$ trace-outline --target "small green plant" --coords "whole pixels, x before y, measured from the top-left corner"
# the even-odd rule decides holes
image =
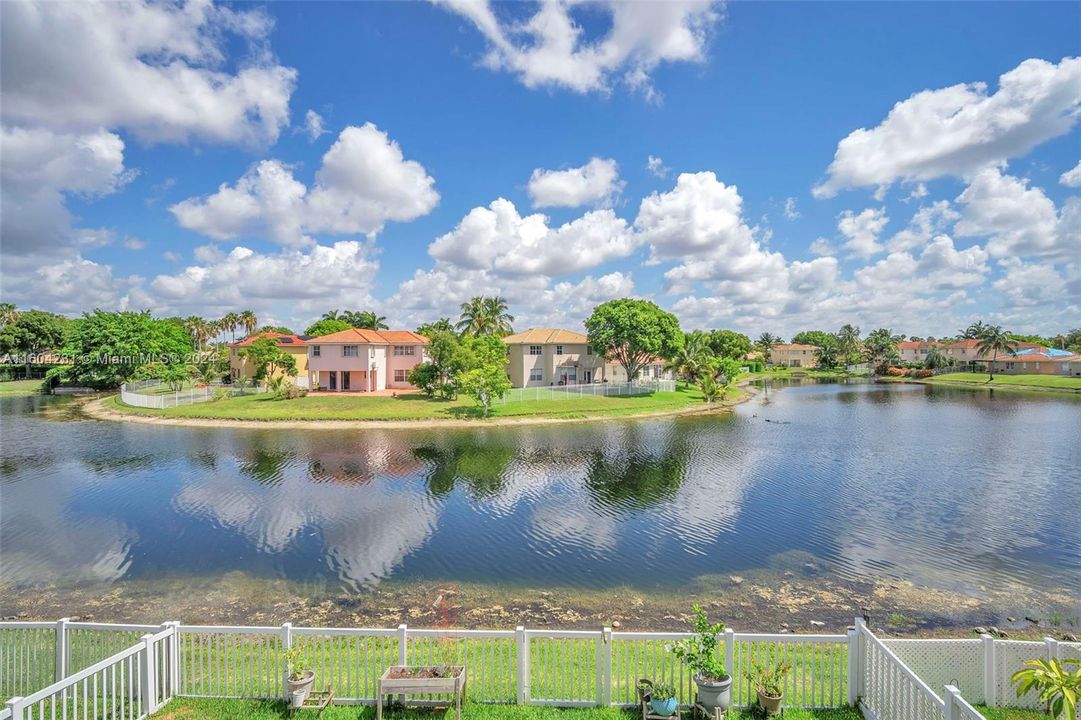
[[[772,698],[780,697],[783,692],[784,677],[793,669],[790,664],[783,662],[774,662],[774,652],[771,648],[769,653],[770,657],[766,664],[752,659],[751,667],[744,671],[744,675],[756,690],[766,696]]]
[[[675,687],[669,684],[661,682],[653,685],[650,691],[650,699],[662,703],[677,697],[677,691]]]
[[[300,646],[296,645],[282,652],[283,658],[286,660],[288,677],[291,680],[298,680],[302,678],[304,674],[310,670],[310,662],[304,649]]]
[[[682,640],[670,646],[669,650],[693,671],[696,676],[704,680],[723,681],[729,677],[724,664],[718,653],[718,635],[724,632],[725,627],[724,623],[710,623],[704,610],[697,604],[691,607],[695,615],[693,623],[695,633],[693,637],[687,640]]]
[[[1017,684],[1017,696],[1021,697],[1033,689],[1037,691],[1039,700],[1045,704],[1050,715],[1054,718],[1063,717],[1067,720],[1077,720],[1077,706],[1078,698],[1081,693],[1081,659],[1070,659],[1061,661],[1057,659],[1045,660],[1034,659],[1023,662],[1025,667],[1011,675],[1011,682]],[[1070,670],[1068,666],[1075,666],[1075,670]]]

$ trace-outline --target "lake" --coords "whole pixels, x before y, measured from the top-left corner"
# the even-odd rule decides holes
[[[3,421],[0,466],[0,612],[78,614],[89,597],[109,597],[97,617],[169,611],[220,617],[207,593],[227,586],[237,603],[235,615],[268,614],[287,597],[289,612],[312,597],[326,598],[334,607],[377,619],[380,604],[423,606],[424,596],[450,584],[486,607],[555,591],[577,610],[570,622],[605,612],[624,597],[669,598],[673,607],[692,595],[727,598],[720,610],[745,619],[805,612],[849,620],[860,604],[916,616],[916,621],[950,624],[1016,611],[1081,615],[1081,403],[1073,397],[908,385],[809,382],[768,386],[733,412],[650,420],[446,430],[277,430],[168,427],[85,420],[71,400],[45,397],[0,398]],[[640,619],[669,625],[666,606]]]

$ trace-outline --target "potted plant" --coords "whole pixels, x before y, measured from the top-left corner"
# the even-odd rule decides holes
[[[1028,660],[1023,663],[1024,667],[1011,676],[1011,682],[1018,685],[1016,692],[1019,698],[1034,688],[1041,702],[1045,703],[1049,714],[1054,718],[1064,717],[1068,720],[1077,720],[1077,701],[1081,693],[1081,659],[1071,659],[1063,660],[1054,659],[1050,660]],[[1071,664],[1076,669],[1070,670]]]
[[[698,702],[710,712],[717,708],[726,712],[731,704],[731,688],[732,680],[719,656],[718,649],[718,637],[725,627],[723,623],[711,624],[702,608],[697,604],[692,607],[695,617],[693,623],[695,633],[690,639],[677,642],[670,648],[671,652],[692,670],[698,691]]]
[[[767,716],[779,715],[783,694],[783,684],[784,678],[791,670],[791,665],[783,662],[762,664],[756,660],[752,660],[751,667],[744,672],[745,676],[757,692],[757,703]]]
[[[650,691],[650,706],[653,714],[666,717],[672,716],[676,712],[678,704],[676,690],[673,686],[665,683],[658,683],[653,685]]]
[[[295,646],[283,652],[287,666],[286,682],[292,707],[301,707],[308,695],[314,682],[314,673],[308,666],[308,662],[301,647]]]

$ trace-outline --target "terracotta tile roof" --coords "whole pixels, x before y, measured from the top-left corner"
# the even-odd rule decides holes
[[[268,331],[254,334],[239,341],[228,345],[230,347],[243,347],[250,346],[255,340],[266,337],[277,339],[279,345],[288,346],[305,346],[305,341],[300,336]]]
[[[411,331],[403,330],[382,330],[377,332],[389,342],[397,344],[429,344],[429,338]]]
[[[428,344],[428,339],[414,332],[403,330],[386,330],[378,331],[356,328],[349,329],[327,335],[309,339],[309,344],[334,344],[338,343],[349,344]]]
[[[791,343],[789,344],[778,344],[773,346],[772,350],[814,350],[818,348],[814,345],[804,344],[799,344]]]
[[[584,334],[562,329],[546,328],[532,328],[523,332],[504,337],[504,343],[511,344],[587,344],[589,338]]]

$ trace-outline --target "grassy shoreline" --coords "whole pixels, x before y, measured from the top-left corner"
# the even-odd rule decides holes
[[[628,397],[602,397],[514,402],[495,406],[491,417],[481,418],[473,401],[463,398],[451,401],[430,399],[420,394],[404,394],[397,397],[309,396],[292,400],[277,400],[268,395],[249,395],[163,410],[131,407],[121,402],[117,395],[86,405],[87,414],[101,419],[142,421],[184,425],[223,424],[268,427],[278,424],[294,427],[312,423],[346,423],[387,427],[395,423],[409,427],[428,425],[444,427],[456,424],[466,426],[622,418],[639,418],[712,411],[731,406],[747,399],[751,394],[744,388],[733,388],[725,401],[707,405],[696,388],[680,388],[675,391]]]
[[[880,382],[895,382],[1002,390],[1017,391],[1077,394],[1081,393],[1081,378],[1050,375],[997,375],[989,382],[987,373],[948,373],[929,378],[883,377],[876,380]]]
[[[17,380],[0,382],[0,397],[15,397],[28,396],[42,394],[42,385],[43,381],[40,379],[33,379],[29,380]]]

